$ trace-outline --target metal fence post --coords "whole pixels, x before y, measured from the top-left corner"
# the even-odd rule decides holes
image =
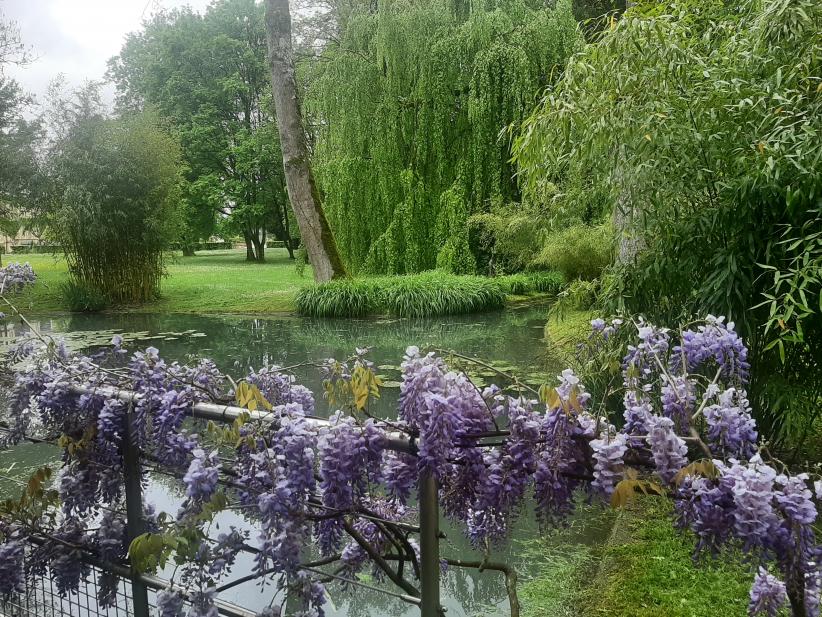
[[[440,603],[440,571],[438,483],[436,477],[428,471],[420,473],[419,480],[420,543],[420,553],[421,601],[420,605],[421,617],[442,617],[444,613]]]
[[[129,402],[122,448],[125,490],[127,539],[129,543],[145,531],[141,481],[140,456],[136,432],[133,424],[134,420],[133,403]],[[149,608],[147,587],[132,567],[132,574],[131,581],[134,617],[149,617]]]

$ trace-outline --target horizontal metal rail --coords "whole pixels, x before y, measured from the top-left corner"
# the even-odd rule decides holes
[[[439,519],[438,484],[433,477],[424,482],[420,477],[420,509],[426,513],[421,522],[420,536],[425,540],[421,543],[420,570],[423,581],[423,588],[419,599],[409,595],[409,600],[419,604],[422,617],[442,617],[442,611],[439,601],[440,569],[438,517]],[[196,418],[220,422],[232,422],[243,415],[255,421],[272,423],[278,419],[278,415],[269,411],[250,410],[235,406],[200,402],[192,404],[191,415]],[[131,403],[139,402],[143,395],[135,392],[111,386],[102,386],[94,388],[79,386],[71,386],[69,391],[81,395],[98,395]],[[385,449],[412,454],[417,454],[417,446],[413,438],[400,431],[386,432]],[[161,579],[133,574],[127,570],[126,575],[137,581],[137,587],[142,584],[155,588],[169,588],[169,584]],[[220,601],[217,605],[218,610],[228,617],[253,617],[254,613],[248,612],[239,607]],[[306,422],[313,427],[320,428],[331,426],[330,420],[306,416]],[[126,477],[126,482],[139,483],[138,477]],[[389,567],[385,573],[392,572]]]
[[[252,420],[271,423],[277,420],[278,416],[268,411],[250,410],[241,407],[203,402],[192,404],[192,416],[201,419],[230,423],[245,413]],[[141,394],[131,391],[108,386],[94,388],[79,386],[71,386],[70,390],[76,394],[99,395],[110,398],[116,398],[124,402],[136,402],[143,398]],[[414,439],[399,431],[386,432],[385,449],[394,451],[414,454],[418,451]],[[306,421],[311,425],[318,428],[331,426],[331,421],[319,418],[307,417]]]

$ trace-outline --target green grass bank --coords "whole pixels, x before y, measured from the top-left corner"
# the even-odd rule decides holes
[[[245,262],[245,250],[204,251],[191,258],[174,254],[167,264],[167,276],[163,279],[159,299],[139,306],[120,307],[131,312],[165,312],[207,314],[212,313],[258,314],[290,312],[294,309],[294,299],[298,290],[312,281],[309,267],[301,278],[284,249],[269,249],[265,264]],[[29,312],[55,312],[68,310],[62,299],[61,286],[69,279],[63,255],[41,254],[5,255],[3,262],[18,261],[31,263],[38,277],[37,283],[16,298],[21,310]]]
[[[695,540],[692,534],[678,531],[673,525],[670,501],[664,498],[639,497],[615,514],[610,535],[601,546],[568,545],[547,541],[541,555],[534,557],[540,561],[540,574],[522,584],[521,591],[524,617],[746,617],[753,574],[740,556],[703,557],[697,564],[692,559]]]
[[[557,293],[563,286],[562,276],[556,273],[524,273],[494,278],[449,275],[433,272],[401,277],[372,277],[314,285],[309,266],[300,277],[285,249],[268,249],[266,264],[247,263],[244,250],[199,251],[195,257],[184,257],[178,253],[173,254],[167,265],[159,296],[156,300],[137,306],[122,306],[115,311],[207,314],[276,314],[297,311],[302,315],[328,317],[357,317],[373,314],[389,314],[405,316],[420,316],[475,312],[502,308],[508,302],[516,302],[541,293]],[[22,311],[29,313],[51,313],[71,310],[63,296],[63,287],[69,279],[65,259],[59,254],[4,255],[3,264],[15,261],[30,262],[38,277],[37,283],[15,298],[15,302]]]

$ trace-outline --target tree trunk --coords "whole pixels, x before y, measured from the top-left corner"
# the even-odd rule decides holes
[[[265,263],[265,253],[266,233],[264,229],[262,230],[255,230],[251,235],[251,236],[255,251],[255,260],[259,263]]]
[[[244,230],[243,234],[247,252],[246,261],[256,261],[253,243],[251,235],[248,231]]]
[[[612,216],[612,221],[617,237],[618,243],[616,261],[618,265],[630,265],[635,263],[638,255],[645,247],[645,241],[641,226],[638,209],[635,205],[630,190],[630,180],[627,179],[622,167],[617,166],[613,175],[613,181],[620,188]],[[614,154],[620,160],[624,159],[620,151]]]
[[[191,257],[195,256],[195,248],[193,244],[184,243],[182,247],[182,253],[184,257]]]
[[[296,88],[291,35],[291,21],[288,0],[266,0],[266,29],[273,94],[288,194],[299,226],[302,239],[312,263],[315,281],[320,282],[347,276],[329,224],[325,216],[311,169]]]
[[[283,225],[285,238],[284,243],[289,255],[289,259],[295,259],[294,249],[296,244],[292,238],[290,230],[289,217],[287,211],[284,211],[283,221]]]

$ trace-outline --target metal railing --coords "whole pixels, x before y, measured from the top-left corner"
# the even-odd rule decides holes
[[[124,566],[99,562],[90,554],[86,560],[90,568],[89,577],[81,583],[80,591],[72,596],[62,597],[57,594],[49,577],[39,577],[30,583],[25,592],[0,599],[0,617],[94,617],[98,616],[125,617],[149,617],[157,591],[172,588],[171,584],[162,578],[141,574]],[[420,608],[421,617],[440,617],[444,614],[440,602],[440,575],[438,482],[431,474],[421,473],[419,479],[420,588],[418,596],[408,596],[408,601]],[[132,424],[131,405],[123,444],[123,453],[126,507],[127,542],[144,533],[141,476],[141,454],[130,428]],[[272,414],[233,406],[208,403],[198,403],[192,406],[192,416],[199,419],[230,423],[243,414],[261,422],[271,422],[277,418]],[[99,575],[107,570],[122,577],[118,588],[115,605],[110,608],[100,607],[97,601]],[[131,391],[107,387],[92,389],[77,386],[71,389],[78,394],[96,394],[135,404],[141,396]],[[385,445],[386,450],[409,453],[416,453],[415,441],[401,432],[388,433]],[[254,617],[255,612],[218,599],[216,606],[219,612],[227,617]],[[330,425],[327,420],[309,417],[308,422],[316,428]]]

